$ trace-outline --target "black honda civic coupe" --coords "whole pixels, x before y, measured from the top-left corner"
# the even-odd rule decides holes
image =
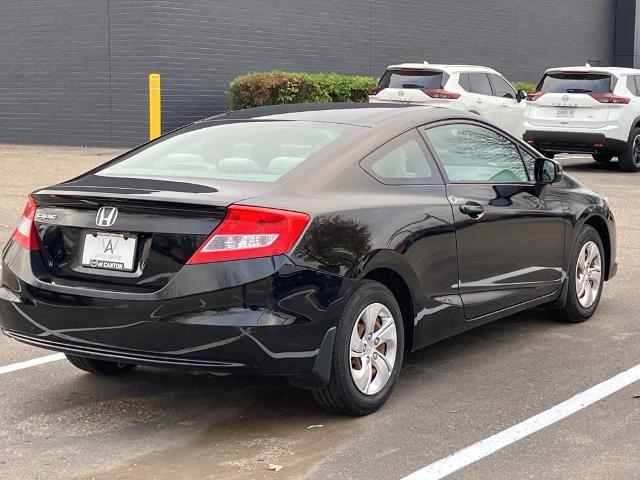
[[[569,322],[582,322],[595,314],[605,281],[617,272],[615,220],[605,199],[562,171],[560,165],[475,115],[443,108],[385,105],[307,104],[250,109],[201,120],[139,147],[79,177],[32,193],[17,228],[3,252],[0,327],[12,339],[65,353],[72,365],[96,374],[117,375],[142,364],[285,376],[294,386],[311,389],[316,400],[331,412],[363,416],[377,409],[388,399],[399,375],[404,354],[501,317],[543,304]]]

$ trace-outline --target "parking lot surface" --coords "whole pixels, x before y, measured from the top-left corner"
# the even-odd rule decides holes
[[[607,197],[618,223],[618,276],[606,284],[598,313],[585,324],[571,325],[558,322],[544,309],[527,312],[490,324],[409,355],[392,399],[377,414],[357,419],[334,416],[320,411],[307,392],[293,389],[284,380],[241,376],[219,376],[143,367],[120,378],[98,378],[82,372],[61,360],[0,375],[0,479],[162,479],[252,479],[275,478],[342,479],[397,479],[545,410],[598,383],[640,363],[640,296],[637,291],[640,268],[640,174],[619,173],[616,162],[598,165],[588,156],[559,157],[567,170]],[[471,479],[640,479],[640,383],[635,383],[559,422],[454,473],[450,478]],[[118,154],[115,149],[14,146],[0,145],[0,246],[5,243],[15,225],[28,191],[74,176]],[[0,367],[51,354],[1,337],[0,342]],[[284,467],[278,472],[269,470],[269,463]]]

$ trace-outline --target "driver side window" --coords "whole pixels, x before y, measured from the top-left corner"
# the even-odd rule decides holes
[[[442,164],[449,180],[455,182],[528,182],[529,178],[518,149],[509,139],[490,129],[476,125],[459,123],[461,124],[449,124],[427,128],[425,132]]]

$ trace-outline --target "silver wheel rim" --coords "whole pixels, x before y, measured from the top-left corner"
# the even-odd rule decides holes
[[[640,166],[640,135],[639,135],[635,137],[632,148],[632,157],[633,161],[636,166]]]
[[[587,241],[580,250],[576,266],[575,277],[575,284],[578,301],[583,308],[588,308],[592,306],[597,299],[601,281],[601,255],[598,246],[592,241]]]
[[[397,332],[394,319],[387,307],[379,303],[373,303],[364,308],[358,317],[353,328],[350,341],[350,368],[353,381],[358,390],[366,395],[374,395],[382,390],[388,382],[392,374],[396,358],[397,344]]]

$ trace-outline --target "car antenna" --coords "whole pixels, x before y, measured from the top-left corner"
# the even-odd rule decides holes
[[[590,68],[591,67],[590,63],[586,62],[588,63],[585,63],[585,67],[586,67]]]
[[[425,60],[424,61],[423,63],[426,65],[429,65],[429,62]]]

